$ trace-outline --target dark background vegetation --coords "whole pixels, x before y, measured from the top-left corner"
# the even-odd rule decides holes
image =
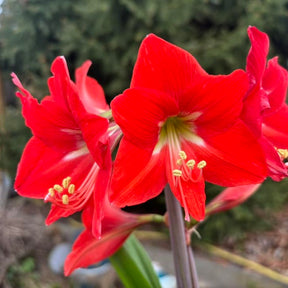
[[[23,148],[30,135],[21,116],[20,106],[11,87],[9,75],[13,70],[39,100],[48,93],[46,82],[50,74],[50,66],[54,58],[59,55],[64,55],[67,59],[72,79],[75,68],[88,58],[94,62],[89,75],[96,78],[105,89],[108,101],[128,87],[138,48],[143,38],[149,33],[153,33],[187,50],[196,57],[204,69],[213,74],[224,73],[231,73],[234,68],[245,68],[246,58],[250,45],[246,30],[249,25],[256,26],[269,35],[271,43],[270,57],[278,55],[280,63],[287,69],[288,57],[288,1],[282,0],[151,0],[73,0],[3,0],[0,18],[0,70],[5,93],[1,95],[0,106],[1,155],[0,166],[13,177]],[[210,218],[200,231],[204,240],[221,241],[227,237],[244,238],[247,231],[267,228],[274,224],[269,215],[285,206],[288,200],[287,182],[275,183],[268,181],[247,203],[230,211]],[[219,188],[208,184],[207,190],[208,200],[219,192]]]

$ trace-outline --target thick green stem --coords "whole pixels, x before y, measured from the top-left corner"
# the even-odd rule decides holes
[[[174,259],[175,272],[177,281],[177,288],[189,288],[193,287],[193,275],[191,270],[191,266],[190,260],[188,254],[188,249],[186,240],[186,236],[183,217],[182,211],[181,207],[179,203],[172,193],[168,184],[164,189],[165,193],[166,203],[168,213],[171,245],[172,250]]]

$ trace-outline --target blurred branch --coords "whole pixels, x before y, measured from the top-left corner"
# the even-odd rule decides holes
[[[254,271],[267,277],[281,283],[288,284],[288,277],[274,271],[264,266],[253,261],[247,259],[238,255],[236,255],[223,249],[214,246],[206,243],[201,243],[199,246],[200,248],[213,255],[213,256],[217,256],[227,260],[233,263],[249,269]]]

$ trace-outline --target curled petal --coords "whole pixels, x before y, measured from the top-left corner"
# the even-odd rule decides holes
[[[266,68],[266,60],[269,50],[269,39],[266,33],[263,33],[255,27],[251,26],[248,29],[248,34],[251,43],[251,47],[247,57],[246,71],[247,71],[250,81],[250,85],[254,85],[257,83],[261,83],[265,68]]]
[[[225,189],[217,196],[207,205],[206,210],[207,215],[209,215],[217,213],[231,209],[241,204],[257,191],[261,184],[253,184],[251,185],[246,185],[234,187],[230,187]]]
[[[270,108],[264,111],[265,115],[270,115],[278,111],[285,102],[287,92],[288,82],[288,74],[287,70],[282,67],[278,64],[278,57],[274,57],[274,58],[268,61],[268,65],[263,78],[263,88],[268,95]]]
[[[16,75],[12,73],[13,80],[14,84],[18,87],[21,92],[17,92],[16,94],[20,99],[22,103],[22,111],[26,124],[32,131],[32,133],[53,149],[68,150],[77,149],[82,137],[78,126],[71,114],[67,112],[67,109],[64,109],[56,99],[49,96],[45,97],[39,105],[38,101],[30,93],[30,92],[23,87]]]
[[[76,78],[76,85],[81,101],[85,107],[86,111],[91,114],[95,114],[98,115],[104,111],[109,110],[109,106],[106,102],[105,95],[103,89],[96,80],[88,76],[87,75],[89,68],[91,65],[91,61],[86,61],[81,67],[77,69],[75,74]]]

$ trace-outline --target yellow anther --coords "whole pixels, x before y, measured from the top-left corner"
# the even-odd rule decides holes
[[[193,169],[195,165],[196,161],[195,163],[195,160],[191,159],[190,160],[186,162],[186,164],[188,167]]]
[[[178,169],[175,169],[171,172],[173,172],[173,175],[178,177],[182,176],[182,171]]]
[[[201,161],[197,164],[197,166],[199,169],[203,169],[207,164],[206,161],[203,160]]]
[[[64,189],[67,189],[69,185],[71,182],[71,177],[66,177],[68,178],[64,178],[62,182],[62,185]]]
[[[70,184],[68,188],[68,192],[69,194],[73,194],[75,190],[75,185],[74,184]]]
[[[183,162],[183,160],[182,159],[178,159],[176,163],[177,163],[178,166],[181,166]]]
[[[187,156],[185,152],[184,151],[180,151],[179,153],[179,157],[184,160],[187,159]]]
[[[49,188],[48,191],[50,196],[53,197],[55,196],[55,192],[53,188]]]
[[[66,205],[69,203],[69,199],[68,194],[67,196],[66,194],[62,196],[62,202],[65,206]]]
[[[55,189],[53,190],[55,190],[59,193],[63,192],[63,187],[57,184],[55,184],[53,188]]]
[[[288,150],[286,149],[277,149],[278,154],[284,159],[288,158]]]

